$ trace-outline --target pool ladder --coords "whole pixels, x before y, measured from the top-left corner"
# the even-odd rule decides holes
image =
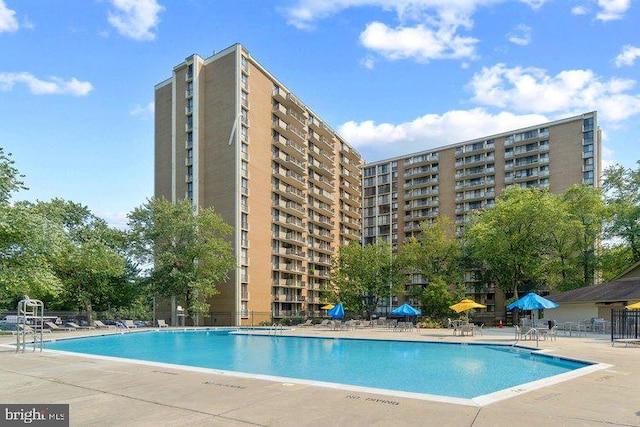
[[[276,336],[278,332],[279,329],[280,333],[281,334],[282,334],[284,329],[282,325],[278,323],[274,323],[269,329],[269,331],[268,336],[269,334],[270,336],[273,331],[273,335]]]

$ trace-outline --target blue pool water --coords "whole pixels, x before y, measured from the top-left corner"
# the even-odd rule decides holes
[[[469,399],[511,387],[585,367],[588,363],[536,354],[527,350],[497,345],[468,345],[397,341],[244,335],[230,334],[226,331],[153,331],[47,342],[47,349],[126,358],[256,374],[303,379],[393,390],[440,395]]]

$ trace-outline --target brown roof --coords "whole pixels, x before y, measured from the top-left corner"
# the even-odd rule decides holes
[[[640,300],[640,278],[631,280],[627,279],[619,279],[603,284],[580,288],[556,294],[549,295],[548,299],[558,303],[602,302],[634,302]]]

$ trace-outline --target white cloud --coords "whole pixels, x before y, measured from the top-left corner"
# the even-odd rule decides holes
[[[589,13],[589,11],[585,6],[579,5],[580,6],[576,6],[571,9],[571,13],[574,15],[585,15]]]
[[[100,212],[97,212],[96,215],[106,221],[109,226],[122,230],[126,230],[128,226],[127,224],[128,222],[127,213]]]
[[[375,67],[375,59],[371,56],[366,56],[365,58],[361,59],[360,64],[366,68],[371,70],[372,69]]]
[[[57,94],[79,96],[86,96],[93,88],[92,84],[88,82],[82,82],[74,78],[66,81],[56,77],[51,77],[49,81],[42,80],[37,78],[31,74],[26,72],[19,73],[0,73],[0,90],[5,91],[12,90],[16,84],[25,84],[33,95],[46,95]]]
[[[432,59],[457,58],[475,58],[475,45],[478,40],[468,37],[455,36],[455,28],[442,28],[435,30],[420,24],[414,27],[404,27],[390,28],[381,22],[373,22],[368,25],[359,37],[364,46],[391,60],[413,58],[420,62],[427,62]]]
[[[519,24],[514,30],[507,35],[509,41],[517,45],[521,46],[525,46],[531,43],[531,27],[524,24]]]
[[[597,3],[601,7],[601,11],[597,13],[596,18],[602,21],[608,21],[622,19],[627,11],[631,5],[631,0],[598,0]]]
[[[16,32],[19,28],[19,24],[15,16],[16,12],[8,8],[5,3],[4,0],[0,0],[0,33],[5,32]]]
[[[121,35],[140,41],[147,40],[154,40],[156,35],[154,31],[160,20],[158,15],[165,9],[155,0],[110,0],[117,11],[108,13],[108,22],[117,29]]]
[[[155,110],[155,106],[154,102],[150,102],[145,106],[136,105],[131,111],[130,114],[134,116],[141,115],[153,114]]]
[[[563,115],[580,113],[585,111],[598,110],[602,118],[609,121],[620,121],[640,113],[640,94],[630,92],[636,84],[635,80],[610,78],[608,80],[598,76],[591,70],[565,70],[552,77],[544,69],[519,67],[507,68],[503,63],[483,68],[481,72],[474,75],[469,86],[474,93],[473,101],[483,104],[520,112]]]
[[[606,145],[602,145],[601,148],[601,170],[604,170],[603,171],[609,167],[614,165],[616,164],[614,151],[606,147]]]
[[[460,29],[471,30],[473,26],[473,16],[478,8],[504,2],[508,0],[460,0],[456,1],[434,0],[297,0],[293,6],[284,10],[289,24],[301,29],[313,29],[316,21],[329,17],[349,8],[364,7],[375,7],[396,13],[399,24],[390,25],[380,21],[369,22],[360,35],[360,41],[367,48],[390,60],[409,58],[424,62],[434,59],[457,58],[472,59],[476,57],[475,46],[479,41],[473,37],[459,35]],[[540,8],[548,0],[519,0],[534,9]]]
[[[630,46],[632,45],[627,45],[623,47],[623,48],[621,53],[614,60],[616,67],[629,66],[633,66],[635,62],[636,58],[640,57],[640,47]]]
[[[360,122],[350,121],[339,127],[339,133],[357,149],[379,154],[381,158],[398,155],[409,152],[415,152],[476,138],[480,135],[490,135],[510,130],[533,125],[548,121],[547,117],[537,114],[529,114],[519,115],[507,112],[492,114],[481,108],[477,108],[470,110],[456,110],[447,112],[441,115],[435,114],[427,114],[412,121],[398,124],[386,123],[377,124],[370,120]]]

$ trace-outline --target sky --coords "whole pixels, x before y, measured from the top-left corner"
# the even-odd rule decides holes
[[[11,154],[29,189],[14,195],[14,200],[49,200],[56,197],[80,203],[115,226],[124,227],[127,213],[153,196],[154,117],[153,110],[154,86],[170,77],[173,68],[193,53],[205,58],[238,42],[260,63],[371,162],[597,110],[603,137],[603,167],[618,164],[635,169],[640,153],[640,2],[629,0],[87,0],[0,0],[0,147]]]

